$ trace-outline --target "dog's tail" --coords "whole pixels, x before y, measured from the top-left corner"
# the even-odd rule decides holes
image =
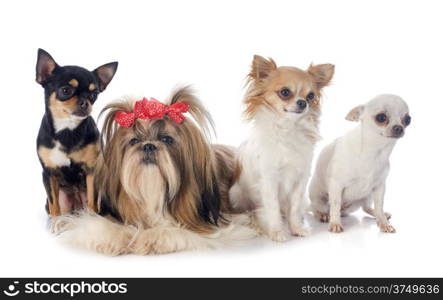
[[[230,225],[222,227],[210,235],[204,235],[196,233],[187,229],[171,225],[163,226],[147,229],[141,229],[134,226],[130,226],[119,223],[113,220],[94,213],[83,212],[77,215],[67,215],[58,217],[52,221],[51,229],[64,243],[78,247],[83,248],[112,256],[131,253],[140,255],[153,254],[161,254],[187,250],[206,249],[213,249],[234,241],[248,239],[256,236],[256,231],[250,226],[250,218],[246,215],[242,215],[232,216],[232,221]]]

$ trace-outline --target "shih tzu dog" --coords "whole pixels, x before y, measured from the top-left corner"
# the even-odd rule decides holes
[[[293,67],[278,67],[272,59],[267,59],[255,55],[248,78],[248,88],[244,100],[246,107],[245,114],[248,120],[253,121],[252,132],[246,141],[240,146],[235,177],[236,181],[230,191],[231,205],[238,211],[253,211],[260,230],[274,241],[286,241],[287,231],[284,219],[288,222],[290,231],[293,235],[306,236],[310,230],[303,224],[305,191],[309,176],[314,147],[319,137],[320,100],[323,88],[329,84],[334,74],[334,65],[330,64],[311,65],[306,71]]]
[[[379,95],[364,105],[359,105],[350,111],[346,119],[352,121],[359,121],[360,125],[324,148],[319,157],[315,173],[310,186],[310,193],[311,205],[314,215],[322,222],[329,222],[329,231],[338,233],[344,231],[341,222],[341,216],[345,216],[361,207],[367,213],[375,217],[381,231],[392,233],[396,231],[388,220],[391,215],[383,210],[386,177],[389,172],[389,157],[398,139],[404,135],[406,127],[410,124],[411,120],[408,107],[405,101],[396,95]]]
[[[230,206],[228,198],[228,190],[232,184],[235,166],[233,149],[223,145],[212,145],[208,142],[212,124],[211,116],[188,88],[182,88],[175,91],[166,105],[154,99],[144,99],[137,101],[126,100],[108,105],[102,113],[106,113],[102,133],[102,154],[97,162],[96,185],[100,210],[100,214],[85,213],[75,216],[60,217],[54,224],[53,228],[66,241],[107,254],[114,255],[126,253],[146,254],[155,253],[166,253],[191,249],[214,247],[224,240],[248,238],[254,235],[252,230],[240,223],[249,222],[246,216],[229,216]],[[193,119],[184,116],[188,112]]]

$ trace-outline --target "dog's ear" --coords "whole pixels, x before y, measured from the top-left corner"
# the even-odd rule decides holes
[[[321,64],[315,65],[311,64],[307,70],[309,74],[313,77],[318,89],[321,89],[329,84],[334,74],[335,66],[332,64]]]
[[[174,89],[166,104],[171,105],[178,102],[186,102],[189,106],[189,113],[197,123],[204,133],[207,138],[211,138],[211,133],[215,133],[215,125],[212,116],[195,94],[194,90],[189,86],[183,87],[178,87]]]
[[[177,126],[179,133],[183,138],[180,144],[182,148],[176,161],[176,167],[179,172],[179,182],[177,191],[166,204],[171,216],[175,218],[177,222],[194,231],[200,233],[211,233],[214,229],[214,225],[225,222],[221,212],[221,198],[213,161],[213,154],[204,136],[200,131],[193,123],[184,122]]]
[[[97,160],[97,164],[95,172],[95,182],[97,189],[101,195],[100,200],[103,204],[104,199],[109,202],[109,207],[112,208],[113,204],[118,201],[122,187],[120,177],[122,166],[122,158],[124,154],[124,145],[118,143],[118,134],[120,126],[115,120],[115,115],[120,111],[131,111],[133,106],[133,102],[122,98],[122,100],[110,103],[102,110],[99,116],[99,120],[104,117],[102,129],[100,135],[100,154]],[[113,211],[115,215],[118,215],[117,211]],[[106,209],[99,205],[100,209]]]
[[[207,181],[203,183],[200,204],[198,208],[198,212],[201,218],[206,222],[213,225],[218,225],[219,218],[221,218],[220,211],[221,201],[220,197],[220,193],[215,174],[211,174],[210,178],[201,178]]]
[[[117,70],[118,64],[118,62],[112,62],[101,66],[95,69],[93,72],[97,77],[99,82],[99,91],[101,92],[105,90],[107,86],[113,78]]]
[[[248,76],[251,78],[256,79],[262,79],[268,77],[271,72],[277,69],[277,65],[276,64],[272,58],[267,59],[263,57],[258,55],[254,55],[253,62],[252,60],[251,70]]]
[[[347,115],[345,119],[351,121],[359,121],[362,114],[364,110],[364,106],[363,105],[359,105],[351,110]]]
[[[36,81],[41,84],[43,84],[53,73],[53,72],[58,65],[49,53],[42,49],[38,49],[38,53],[36,69]]]

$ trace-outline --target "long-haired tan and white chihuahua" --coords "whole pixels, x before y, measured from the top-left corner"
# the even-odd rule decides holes
[[[248,87],[244,100],[246,107],[245,114],[247,119],[253,122],[252,132],[249,137],[240,147],[239,151],[236,182],[229,192],[233,208],[242,211],[254,210],[261,231],[274,241],[286,241],[287,231],[284,225],[283,216],[289,223],[290,232],[294,235],[303,236],[309,234],[309,228],[304,225],[304,203],[306,186],[309,177],[314,147],[319,137],[320,100],[323,88],[328,85],[334,74],[334,66],[330,64],[311,65],[306,71],[293,67],[278,67],[272,59],[266,59],[260,56],[254,56],[251,70],[248,76]]]
[[[393,233],[395,229],[389,222],[390,214],[384,212],[383,208],[386,178],[389,172],[389,157],[398,139],[404,135],[406,127],[410,124],[411,120],[407,104],[400,97],[393,95],[379,95],[364,105],[357,106],[349,112],[346,119],[352,121],[360,121],[360,125],[324,148],[319,156],[315,173],[310,186],[310,193],[311,207],[315,216],[322,222],[329,222],[329,231],[338,233],[343,231],[341,217],[362,207],[365,212],[375,217],[381,231]]]
[[[240,226],[228,225],[229,217],[224,213],[229,210],[228,191],[233,179],[235,162],[233,150],[228,147],[210,144],[207,136],[213,121],[208,112],[187,87],[175,91],[165,105],[155,99],[125,100],[108,105],[104,110],[106,114],[102,132],[102,153],[97,164],[96,188],[99,192],[100,214],[83,213],[77,216],[62,216],[54,224],[54,229],[68,242],[111,255],[127,253],[145,254],[154,253],[167,253],[183,250],[212,247],[217,245],[222,240],[243,238],[253,236],[253,230]],[[195,120],[184,116],[187,111]]]

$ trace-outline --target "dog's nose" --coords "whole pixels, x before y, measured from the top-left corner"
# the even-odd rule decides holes
[[[143,150],[146,152],[152,152],[156,150],[158,148],[153,144],[152,144],[148,143],[150,144],[146,144],[143,146]]]
[[[307,105],[307,102],[304,100],[300,99],[296,101],[297,106],[301,109],[305,109]]]
[[[392,128],[393,133],[397,136],[399,136],[403,134],[404,130],[404,128],[402,126],[398,125],[394,125]]]
[[[80,99],[78,104],[82,110],[86,110],[88,107],[88,101],[84,99]]]

